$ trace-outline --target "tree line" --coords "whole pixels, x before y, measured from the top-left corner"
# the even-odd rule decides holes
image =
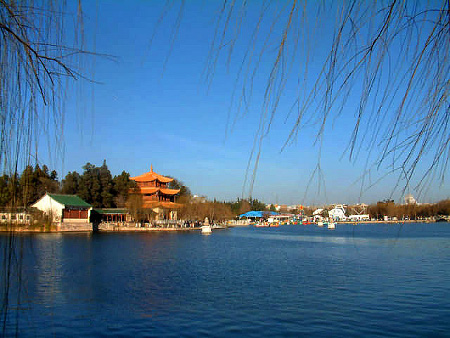
[[[417,220],[438,216],[450,215],[450,199],[446,199],[435,203],[411,204],[397,204],[392,200],[384,200],[367,206],[367,210],[359,210],[360,212],[354,210],[359,209],[354,206],[349,206],[345,214],[348,216],[351,214],[357,214],[359,213],[368,214],[371,219],[383,220],[385,216],[391,218]],[[312,207],[306,207],[302,210],[306,216],[312,216],[316,208]],[[323,209],[325,210],[330,210],[334,207],[330,206]],[[324,216],[326,213],[324,210]]]
[[[108,168],[105,160],[102,165],[98,167],[88,162],[82,168],[84,173],[80,174],[77,171],[69,172],[62,181],[58,181],[58,173],[54,170],[50,171],[46,164],[41,167],[37,164],[34,167],[30,165],[26,166],[21,174],[4,175],[0,177],[0,207],[27,207],[43,196],[46,192],[51,193],[73,194],[78,196],[96,208],[103,208],[124,207],[128,197],[129,190],[135,187],[135,182],[130,179],[130,174],[124,171],[119,175],[113,176]]]
[[[76,171],[69,172],[60,182],[56,170],[51,170],[45,165],[26,166],[21,174],[5,174],[0,177],[0,207],[27,207],[34,203],[46,193],[57,193],[77,195],[96,208],[107,208],[126,207],[129,200],[129,191],[136,187],[136,183],[130,179],[130,174],[125,171],[113,177],[104,159],[102,166],[96,166],[88,162],[82,167],[83,171],[81,174]],[[178,211],[178,218],[203,220],[206,216],[210,219],[219,220],[229,219],[249,211],[267,210],[265,203],[254,198],[243,199],[238,197],[235,201],[221,202],[216,200],[199,203],[193,199],[190,189],[182,182],[174,178],[169,184],[170,189],[180,189],[177,202],[183,205]],[[406,205],[396,204],[391,199],[368,206],[367,213],[374,219],[381,219],[385,216],[392,217],[413,219],[430,217],[438,215],[450,215],[450,200],[445,200],[432,204],[410,204]],[[304,207],[303,214],[308,215],[313,213],[314,208]],[[134,201],[135,208],[141,209],[139,201]]]
[[[266,204],[254,198],[245,199],[237,198],[236,201],[218,201],[215,199],[211,201],[198,202],[190,196],[180,197],[180,202],[183,205],[178,212],[179,219],[192,220],[204,220],[206,216],[210,220],[219,221],[232,219],[241,214],[251,211],[262,211],[266,210]]]
[[[100,167],[88,162],[82,167],[83,171],[80,175],[77,171],[69,171],[62,180],[58,180],[58,174],[55,170],[51,170],[45,165],[26,166],[22,173],[0,176],[0,207],[27,207],[34,203],[46,193],[56,193],[77,195],[95,208],[111,208],[131,206],[139,212],[142,207],[142,201],[130,199],[129,192],[136,187],[136,182],[131,180],[129,172],[123,171],[120,175],[112,176],[105,159]],[[183,205],[179,212],[179,216],[188,219],[203,219],[207,216],[211,219],[228,219],[251,210],[265,210],[266,204],[255,198],[243,199],[238,198],[234,201],[230,202],[207,201],[203,203],[197,203],[193,200],[190,189],[181,181],[172,177],[173,181],[167,185],[172,189],[180,189],[178,196],[178,202]]]
[[[450,198],[433,204],[396,204],[392,201],[382,201],[368,207],[368,213],[372,219],[377,219],[382,220],[384,216],[392,217],[396,217],[399,219],[403,219],[407,218],[413,220],[442,215],[450,215]]]

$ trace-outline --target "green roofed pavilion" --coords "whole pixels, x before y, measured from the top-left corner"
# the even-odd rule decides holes
[[[45,214],[51,217],[52,221],[56,226],[58,230],[69,231],[83,231],[92,230],[92,226],[90,224],[90,214],[92,209],[91,205],[76,195],[52,194],[47,193],[31,206],[39,210],[40,210]]]

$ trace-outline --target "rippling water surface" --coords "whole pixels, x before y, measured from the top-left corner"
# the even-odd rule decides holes
[[[11,286],[6,321],[6,334],[25,336],[296,336],[411,336],[450,335],[450,223],[398,225],[338,225],[336,230],[297,225],[274,228],[237,228],[216,231],[208,237],[197,232],[187,233],[115,233],[87,234],[42,234],[21,236],[15,240],[23,246],[23,257],[16,257],[14,261],[22,267],[21,279]],[[8,236],[0,236],[2,250],[8,240]]]

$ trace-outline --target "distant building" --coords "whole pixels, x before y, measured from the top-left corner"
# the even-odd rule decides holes
[[[126,209],[114,208],[96,208],[98,209],[93,209],[91,215],[92,215],[91,220],[96,223],[100,222],[113,223],[121,223],[131,221],[131,216]]]
[[[91,205],[75,195],[49,194],[47,193],[31,206],[41,211],[45,214],[51,217],[52,221],[62,230],[68,230],[64,228],[70,228],[70,230],[88,230],[90,226],[90,214],[92,209]]]
[[[313,218],[314,222],[322,221],[324,217],[323,216],[324,209],[323,208],[320,208],[316,209],[313,213]]]
[[[5,224],[30,224],[32,219],[32,217],[31,213],[27,210],[23,208],[4,208],[0,210],[0,223]]]
[[[415,199],[412,194],[407,194],[404,198],[404,203],[407,204],[417,204],[416,200]]]
[[[137,190],[130,191],[130,194],[140,194],[142,197],[142,209],[151,209],[156,214],[155,216],[156,220],[167,219],[173,220],[177,219],[177,211],[181,206],[181,204],[175,203],[175,197],[180,191],[180,189],[171,189],[167,188],[167,184],[173,181],[173,179],[153,172],[153,167],[151,166],[150,172],[134,177],[130,177],[130,180],[134,180],[137,184]]]
[[[288,211],[288,206],[286,205],[280,205],[278,209],[276,210],[279,212],[284,212],[284,213]]]
[[[194,195],[193,197],[192,195],[191,201],[194,203],[206,203],[207,199],[205,196]]]
[[[351,215],[347,218],[351,221],[370,221],[370,217],[369,214],[357,214],[355,215]]]
[[[359,203],[357,204],[348,206],[348,212],[353,214],[355,215],[359,215],[366,214],[367,212],[368,205],[364,203]]]
[[[266,204],[266,208],[267,210],[271,210],[271,209],[276,211],[279,212],[280,212],[280,211],[282,207],[281,205],[275,204]]]
[[[333,209],[329,210],[329,217],[333,218],[333,220],[338,221],[345,221],[347,218],[345,214],[345,210],[344,205],[338,204],[340,205],[335,205]]]
[[[317,215],[321,215],[323,213],[324,209],[323,208],[319,208],[317,209],[313,212],[313,216]]]

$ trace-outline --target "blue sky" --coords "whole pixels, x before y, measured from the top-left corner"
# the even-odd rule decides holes
[[[114,60],[101,56],[85,59],[83,73],[100,83],[96,84],[80,81],[68,89],[65,110],[63,157],[43,148],[39,160],[57,170],[63,178],[68,171],[82,172],[81,168],[87,161],[100,166],[105,158],[113,176],[125,170],[133,176],[149,171],[151,163],[156,172],[178,178],[191,188],[192,193],[222,200],[232,200],[243,195],[248,197],[252,171],[247,169],[260,119],[262,100],[270,66],[269,58],[263,60],[255,77],[252,101],[246,114],[238,114],[236,104],[230,107],[236,76],[247,44],[237,43],[228,68],[226,53],[217,62],[212,83],[205,83],[204,71],[214,32],[214,12],[220,6],[214,2],[188,2],[177,38],[171,50],[171,34],[177,13],[177,8],[171,10],[152,38],[155,27],[164,5],[154,1],[83,1],[85,47],[98,53],[112,55]],[[353,115],[345,112],[326,126],[320,162],[323,173],[323,181],[313,174],[318,161],[318,145],[314,143],[315,128],[306,126],[293,144],[280,151],[289,134],[295,115],[288,115],[299,86],[297,77],[288,81],[269,134],[263,140],[259,164],[254,179],[252,196],[269,203],[292,204],[350,203],[361,202],[372,203],[391,196],[400,202],[401,194],[393,189],[398,176],[390,175],[362,193],[360,177],[364,171],[365,156],[351,163],[343,152],[348,143],[354,121]],[[308,73],[312,76],[320,70],[322,53],[332,36],[326,36],[326,23],[320,40],[301,44],[301,55],[310,46],[315,52],[309,55]],[[418,198],[424,202],[450,198],[450,189],[434,180]],[[386,170],[382,167],[371,175],[372,182],[385,175]],[[300,59],[293,67],[302,68]],[[419,167],[417,173],[423,171],[425,167]],[[348,105],[356,104],[350,98]],[[244,30],[244,36],[251,33]],[[257,7],[258,1],[251,4]],[[411,188],[409,192],[418,193]]]

